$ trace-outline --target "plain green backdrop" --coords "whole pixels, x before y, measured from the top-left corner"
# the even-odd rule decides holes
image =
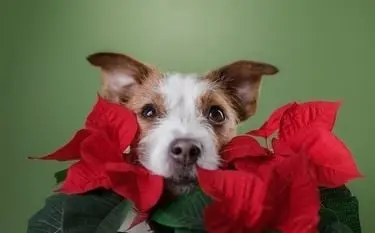
[[[299,101],[316,99],[343,100],[335,131],[352,150],[366,179],[353,182],[350,186],[359,198],[363,232],[372,233],[375,229],[375,174],[373,149],[375,86],[374,68],[375,58],[375,0],[283,0],[184,1],[180,0],[138,1],[114,0],[110,1],[90,0],[43,1],[39,0],[21,1],[1,1],[0,9],[1,141],[2,154],[0,165],[1,179],[0,232],[19,233],[25,232],[27,218],[40,208],[54,186],[53,172],[66,165],[53,162],[38,162],[25,160],[26,156],[50,152],[70,138],[73,132],[81,126],[96,97],[96,91],[99,84],[99,73],[84,60],[87,55],[99,51],[113,51],[126,53],[170,71],[202,72],[237,59],[253,59],[272,63],[282,70],[278,76],[265,79],[258,114],[240,129],[245,130],[259,126],[271,111],[282,104],[295,100]]]

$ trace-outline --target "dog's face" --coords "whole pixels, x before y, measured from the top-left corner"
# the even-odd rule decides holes
[[[220,159],[219,152],[222,146],[229,142],[235,136],[237,123],[245,120],[254,114],[256,109],[262,75],[269,75],[277,73],[277,69],[271,65],[263,63],[248,61],[239,61],[219,68],[204,75],[187,75],[176,73],[162,73],[126,55],[111,53],[98,53],[87,57],[90,63],[101,68],[102,72],[102,85],[99,92],[102,97],[113,102],[122,104],[135,112],[137,116],[140,128],[140,139],[137,150],[140,163],[153,173],[165,177],[167,188],[175,194],[179,194],[187,192],[194,188],[196,183],[195,165],[211,170],[216,169],[220,166]]]

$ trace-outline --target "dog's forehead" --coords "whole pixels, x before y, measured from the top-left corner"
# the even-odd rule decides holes
[[[162,80],[158,86],[158,91],[162,94],[165,101],[167,107],[172,108],[185,106],[196,106],[196,101],[202,96],[206,93],[211,90],[211,84],[206,80],[202,79],[199,75],[193,74],[169,73],[165,73]]]

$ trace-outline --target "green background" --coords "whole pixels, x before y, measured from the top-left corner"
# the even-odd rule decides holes
[[[354,193],[359,196],[363,233],[371,233],[375,228],[374,214],[375,176],[373,148],[373,137],[375,113],[374,94],[375,1],[357,0],[294,0],[182,1],[178,0],[142,1],[102,1],[98,0],[62,1],[8,1],[0,3],[0,51],[2,160],[0,164],[1,179],[0,232],[25,233],[26,219],[39,208],[54,186],[53,173],[66,165],[52,162],[36,162],[25,160],[26,156],[50,152],[70,138],[73,132],[81,126],[85,116],[95,100],[99,79],[97,70],[89,66],[85,60],[86,55],[99,51],[114,51],[126,53],[166,70],[189,72],[202,72],[237,59],[253,59],[269,62],[280,68],[280,75],[265,80],[258,114],[241,129],[258,127],[271,111],[282,104],[295,100],[327,99],[344,101],[337,123],[336,132],[344,140],[354,153],[360,168],[367,175],[366,179],[351,183]]]

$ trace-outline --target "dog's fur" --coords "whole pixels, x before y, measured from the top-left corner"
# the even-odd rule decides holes
[[[88,61],[93,65],[101,68],[102,76],[102,83],[99,93],[102,97],[110,101],[122,104],[136,113],[140,127],[140,139],[137,153],[141,164],[155,174],[165,177],[167,189],[175,195],[183,194],[192,190],[196,186],[195,169],[194,165],[185,166],[175,163],[168,154],[171,142],[176,139],[183,138],[193,139],[202,145],[202,152],[196,163],[200,167],[211,170],[216,169],[220,166],[219,150],[235,136],[237,124],[251,117],[256,111],[262,75],[272,75],[278,72],[277,68],[269,64],[243,60],[229,64],[202,75],[173,73],[163,73],[126,55],[115,53],[96,53],[88,57]],[[212,121],[212,114],[221,114],[225,117],[219,122]],[[145,117],[145,113],[153,113],[152,117]]]

